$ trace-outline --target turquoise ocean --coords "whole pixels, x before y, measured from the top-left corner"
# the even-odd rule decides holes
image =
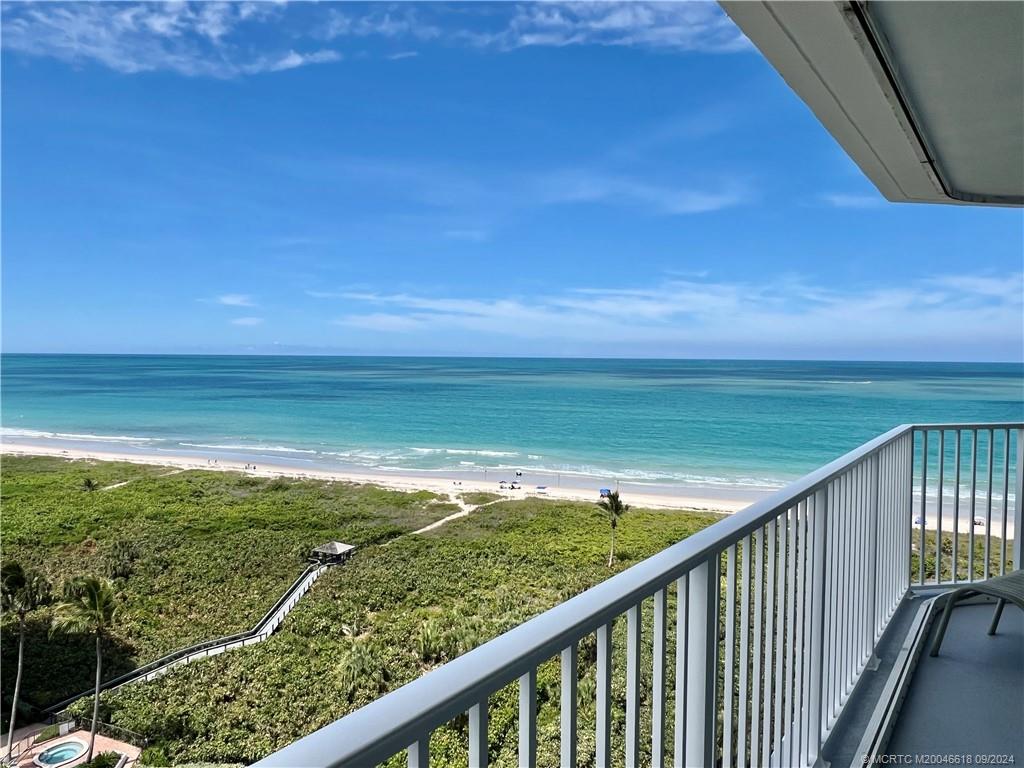
[[[1024,421],[1024,366],[1017,364],[668,360],[195,356],[5,355],[0,358],[0,422],[5,440],[130,453],[218,456],[299,467],[474,476],[523,473],[528,477],[574,476],[652,486],[759,491],[779,487],[895,425],[908,422]]]

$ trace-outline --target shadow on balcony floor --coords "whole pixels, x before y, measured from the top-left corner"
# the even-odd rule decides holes
[[[993,604],[959,605],[953,612],[939,657],[931,658],[928,653],[938,622],[934,621],[886,750],[888,755],[971,755],[974,765],[978,755],[1012,755],[1019,766],[1024,760],[1024,612],[1012,605],[1006,605],[997,635],[989,637],[987,630],[994,608]]]

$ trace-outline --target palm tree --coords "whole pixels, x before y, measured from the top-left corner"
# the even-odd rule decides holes
[[[9,763],[12,757],[17,709],[23,670],[24,644],[27,615],[49,601],[51,593],[49,583],[41,573],[32,569],[26,570],[18,562],[9,562],[0,567],[0,591],[4,611],[17,616],[19,637],[17,670],[8,732],[7,759]]]
[[[608,567],[612,566],[614,558],[615,534],[618,522],[629,510],[630,506],[622,503],[618,491],[613,491],[599,501],[598,506],[608,514],[611,527],[611,545],[608,563]]]
[[[87,478],[83,480],[82,486],[82,490],[89,492],[97,490],[99,488],[99,484],[91,478]]]
[[[76,579],[67,586],[65,600],[56,609],[52,627],[54,631],[60,631],[95,634],[96,652],[96,669],[93,714],[89,746],[86,762],[92,761],[98,722],[102,664],[101,640],[111,626],[117,613],[117,597],[113,585],[109,580],[89,576]]]

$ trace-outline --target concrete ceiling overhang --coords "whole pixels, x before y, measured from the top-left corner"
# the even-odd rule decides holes
[[[720,4],[888,200],[899,202],[936,202],[1018,206],[1024,204],[1024,3],[983,0],[899,2],[889,0],[862,2],[824,2],[724,0]]]

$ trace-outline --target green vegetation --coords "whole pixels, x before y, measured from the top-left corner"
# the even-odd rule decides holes
[[[429,492],[399,493],[372,487],[309,481],[279,481],[221,472],[198,471],[167,474],[167,468],[107,462],[89,462],[40,457],[4,457],[0,497],[3,510],[4,557],[40,571],[58,588],[80,575],[113,577],[121,607],[119,620],[101,642],[105,680],[188,644],[247,629],[257,621],[304,568],[310,548],[332,538],[363,546],[388,540],[442,518],[452,510]],[[91,637],[62,633],[48,636],[53,609],[44,608],[27,617],[23,700],[39,708],[90,688],[94,684],[95,650]],[[7,625],[2,634],[3,713],[9,715],[17,656],[17,626]],[[89,477],[104,487],[127,481],[125,486],[97,492],[82,491],[83,479]]]
[[[115,768],[121,756],[118,752],[111,751],[96,754],[95,758],[89,757],[83,765],[83,768]]]
[[[151,741],[142,763],[250,762],[341,716],[608,577],[606,513],[591,504],[535,499],[494,503],[423,535],[401,536],[449,513],[432,494],[402,494],[371,487],[308,481],[270,481],[218,472],[188,472],[159,478],[162,469],[23,458],[5,461],[2,485],[5,520],[5,555],[40,566],[56,584],[83,573],[111,573],[110,562],[125,563],[123,540],[138,546],[127,576],[116,577],[122,608],[102,651],[110,676],[180,645],[250,626],[298,573],[309,547],[333,537],[360,546],[351,562],[327,572],[268,641],[180,668],[154,682],[129,686],[101,695],[100,720],[143,734]],[[89,687],[94,651],[71,634],[46,641],[47,610],[29,621],[41,630],[26,659],[26,692],[38,705]],[[618,529],[614,573],[718,520],[714,514],[634,510]],[[542,665],[538,673],[540,765],[557,763],[559,672],[555,661]],[[514,765],[517,703],[514,687],[492,696],[490,723],[495,765]],[[584,641],[580,654],[580,765],[593,761],[594,648]],[[459,719],[436,733],[431,749],[438,765],[465,765],[466,723]],[[624,621],[613,629],[616,649],[613,695],[620,704],[625,700]],[[126,486],[93,494],[79,490],[84,472],[105,485],[132,480]],[[615,706],[614,736],[620,745],[624,728],[622,707]],[[88,717],[93,703],[89,696],[72,708],[77,717]],[[649,605],[643,622],[650,637]],[[4,634],[5,670],[9,644]]]
[[[984,528],[976,528],[973,538],[970,534],[958,534],[957,539],[956,566],[958,579],[966,580],[972,569],[975,579],[986,578]],[[936,574],[936,531],[926,530],[925,534],[924,583],[934,582]],[[943,581],[952,580],[953,558],[953,534],[943,531],[942,538],[941,576]],[[989,541],[988,563],[988,577],[999,575],[1004,543],[1002,538],[993,535]],[[911,536],[911,583],[917,583],[920,573],[920,529],[915,526]],[[1006,571],[1013,570],[1013,539],[1007,538],[1005,543]]]
[[[466,504],[475,505],[479,505],[486,504],[500,500],[503,497],[499,494],[483,491],[467,492],[461,494],[461,498]]]

